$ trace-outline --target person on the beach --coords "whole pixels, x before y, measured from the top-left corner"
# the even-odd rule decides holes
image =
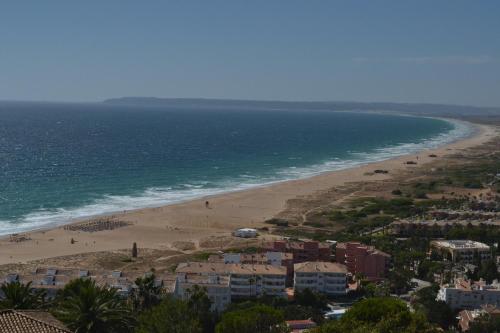
[[[208,210],[209,206],[209,201],[206,201],[205,204],[205,206]]]

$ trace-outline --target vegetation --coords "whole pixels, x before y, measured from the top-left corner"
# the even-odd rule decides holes
[[[400,189],[396,189],[391,192],[393,195],[397,195],[399,196],[403,194],[401,190]]]
[[[187,303],[167,296],[160,304],[146,311],[139,316],[138,323],[137,333],[149,333],[153,332],[158,333],[183,333],[187,332],[198,333],[202,333],[202,326],[195,314],[190,310]]]
[[[491,283],[493,280],[500,279],[500,274],[494,259],[490,259],[482,262],[480,264],[476,269],[476,270],[469,275],[469,278],[476,280],[483,279],[488,283]]]
[[[311,332],[318,333],[375,333],[398,332],[413,333],[438,332],[437,328],[431,324],[427,323],[425,316],[418,312],[413,313],[408,308],[405,303],[395,298],[387,297],[379,297],[365,299],[354,304],[341,319],[327,322]]]
[[[193,259],[201,261],[207,261],[210,256],[214,254],[215,253],[209,252],[199,252],[194,254],[193,255]]]
[[[500,332],[500,317],[493,317],[488,315],[484,315],[480,317],[473,321],[468,332],[471,333],[496,333]]]
[[[250,301],[231,303],[226,311],[229,312],[242,310],[246,311],[246,310],[255,306],[264,305],[270,306],[275,309],[280,310],[283,314],[285,320],[313,319],[316,323],[320,323],[324,320],[323,313],[327,308],[327,298],[321,294],[313,292],[306,288],[304,291],[296,291],[294,300],[290,301],[283,298],[279,298],[267,296],[260,297]]]
[[[136,242],[133,243],[132,252],[132,256],[133,258],[137,258],[138,254],[138,251]]]
[[[155,274],[151,274],[145,277],[140,277],[135,280],[135,284],[137,287],[132,294],[132,301],[135,311],[142,311],[150,308],[155,305],[159,304],[162,298],[163,291],[161,286],[155,284]]]
[[[37,290],[31,289],[31,282],[24,284],[17,281],[15,282],[5,283],[1,285],[0,290],[3,297],[0,301],[0,309],[36,309],[44,307],[46,305],[44,300],[45,292]]]
[[[188,308],[197,319],[201,325],[203,333],[209,333],[214,331],[215,325],[218,319],[219,319],[217,313],[211,311],[211,302],[209,298],[206,293],[206,290],[195,285],[193,289],[190,292],[190,297],[187,303]]]
[[[455,321],[455,316],[452,310],[445,302],[441,301],[436,301],[437,292],[439,288],[436,284],[435,286],[427,287],[422,289],[417,292],[412,302],[413,307],[418,311],[424,314],[428,321],[431,323],[439,325],[442,329],[448,329]]]
[[[87,279],[77,279],[68,283],[58,295],[56,301],[56,306],[53,312],[55,316],[68,326],[71,329],[77,332],[88,333],[95,333],[104,332],[115,333],[129,332],[133,326],[134,320],[131,314],[131,310],[125,301],[119,297],[116,290],[97,286],[93,280]]]
[[[275,225],[279,227],[288,227],[290,222],[283,219],[276,218],[272,218],[265,221],[265,223],[266,223]]]
[[[224,313],[221,320],[217,325],[215,331],[217,333],[232,333],[236,332],[241,333],[285,333],[289,331],[284,322],[284,317],[283,312],[266,305],[256,305],[243,310],[237,310]]]

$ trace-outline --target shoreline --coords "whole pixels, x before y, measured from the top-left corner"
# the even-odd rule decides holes
[[[200,188],[200,191],[208,190],[206,194],[185,194],[186,197],[168,202],[145,204],[133,207],[127,206],[92,214],[86,214],[75,217],[60,217],[54,216],[44,217],[55,221],[38,223],[25,221],[18,223],[19,227],[13,230],[9,229],[4,232],[0,232],[0,239],[13,235],[48,230],[99,218],[103,218],[117,214],[133,212],[139,210],[156,208],[180,204],[196,200],[203,200],[207,198],[272,186],[282,183],[310,178],[330,173],[349,169],[393,159],[434,149],[470,138],[476,135],[480,128],[477,124],[457,119],[440,117],[422,116],[421,118],[440,120],[452,124],[456,127],[447,132],[425,139],[420,142],[400,144],[388,147],[379,148],[370,153],[358,153],[367,156],[358,160],[354,158],[341,160],[341,165],[334,167],[326,167],[330,163],[334,163],[335,159],[322,162],[302,167],[289,167],[280,171],[284,173],[294,170],[301,170],[298,175],[288,175],[281,179],[268,180],[262,179],[261,182],[244,184],[232,184],[236,186],[208,189]],[[84,210],[92,205],[85,205],[68,211],[78,214],[78,210]],[[401,152],[404,146],[411,146],[416,145],[412,152]],[[387,112],[379,111],[365,111],[362,113],[388,114]],[[140,200],[146,197],[142,195],[130,198],[132,203],[134,198]],[[416,116],[407,114],[397,114],[404,117],[417,118]],[[451,135],[455,131],[459,131],[455,135]],[[151,189],[144,189],[144,193]],[[7,220],[3,223],[10,224]],[[107,204],[101,202],[95,204]],[[25,216],[31,216],[34,212]],[[38,214],[44,215],[43,211]]]
[[[0,236],[0,264],[23,262],[58,256],[100,251],[111,251],[130,247],[136,241],[141,248],[172,249],[175,242],[192,242],[196,248],[201,248],[200,243],[209,236],[228,236],[232,230],[241,227],[259,227],[264,225],[264,221],[276,215],[285,209],[288,200],[311,195],[351,182],[364,181],[380,181],[390,178],[399,171],[421,166],[449,154],[449,150],[459,150],[475,146],[487,141],[497,134],[495,128],[487,125],[471,124],[476,130],[467,137],[432,149],[428,149],[415,153],[360,165],[342,170],[328,171],[305,178],[279,181],[250,188],[210,195],[158,207],[141,208],[119,213],[98,215],[98,217],[108,217],[113,214],[117,219],[132,224],[129,226],[106,231],[90,232],[64,230],[66,227],[96,218],[79,219],[71,223],[24,232],[29,234],[31,240],[20,242],[9,242],[9,235]],[[374,169],[388,170],[390,174],[380,174],[366,175]],[[407,160],[415,160],[418,154],[418,166],[410,166],[403,163]],[[207,209],[204,205],[206,199],[210,200],[211,209]],[[428,154],[437,154],[438,158],[430,158]],[[75,240],[74,244],[69,243],[71,239]]]

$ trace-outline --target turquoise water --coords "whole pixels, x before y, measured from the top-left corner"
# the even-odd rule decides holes
[[[167,204],[212,194],[252,187],[273,182],[310,176],[321,172],[340,169],[433,147],[466,135],[471,130],[465,125],[436,119],[364,113],[305,111],[226,110],[147,108],[91,104],[3,103],[0,107],[0,234],[36,228],[52,223],[63,223],[72,219],[115,211]]]

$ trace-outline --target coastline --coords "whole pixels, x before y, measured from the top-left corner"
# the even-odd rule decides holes
[[[160,187],[148,187],[134,194],[112,195],[105,196],[94,202],[77,206],[72,208],[60,208],[52,210],[35,210],[29,213],[14,223],[7,221],[0,220],[0,237],[18,233],[23,233],[49,229],[95,218],[108,216],[126,211],[133,211],[148,208],[153,208],[182,203],[204,198],[269,186],[289,181],[304,179],[330,172],[353,168],[375,162],[379,162],[397,157],[431,149],[473,136],[478,127],[471,123],[456,119],[424,116],[419,118],[432,119],[442,121],[454,126],[454,128],[429,137],[411,142],[394,144],[389,146],[376,148],[370,151],[348,151],[348,155],[341,158],[328,158],[313,164],[284,167],[275,171],[275,175],[269,175],[261,177],[251,176],[246,179],[244,174],[226,182],[219,182],[215,181],[211,187],[205,187],[195,182],[186,181],[185,189],[177,189],[169,188],[165,190]],[[360,113],[373,114],[390,114],[382,111],[360,111]],[[418,118],[413,115],[405,114],[398,114],[399,117]],[[347,114],[352,113],[346,110]]]
[[[196,248],[200,248],[200,243],[209,236],[227,236],[237,227],[261,227],[267,219],[271,218],[285,209],[288,200],[311,195],[351,182],[364,181],[382,181],[390,178],[399,171],[416,167],[403,164],[407,160],[414,160],[419,156],[417,168],[437,159],[427,156],[435,153],[438,159],[450,153],[478,145],[492,138],[496,130],[492,126],[472,124],[478,130],[469,137],[432,149],[421,151],[416,154],[403,155],[381,161],[371,162],[345,169],[320,173],[310,177],[276,182],[246,189],[232,191],[159,207],[144,208],[113,214],[117,219],[133,224],[126,227],[92,233],[66,230],[63,226],[53,226],[29,232],[31,240],[20,242],[10,242],[7,235],[0,238],[0,264],[13,263],[64,255],[101,251],[111,251],[130,247],[134,241],[142,248],[165,249],[171,248],[175,242],[192,242]],[[375,169],[389,170],[388,174],[366,175]],[[205,200],[210,200],[210,209],[205,208]],[[77,241],[71,245],[71,239]],[[72,223],[81,223],[81,220]]]

